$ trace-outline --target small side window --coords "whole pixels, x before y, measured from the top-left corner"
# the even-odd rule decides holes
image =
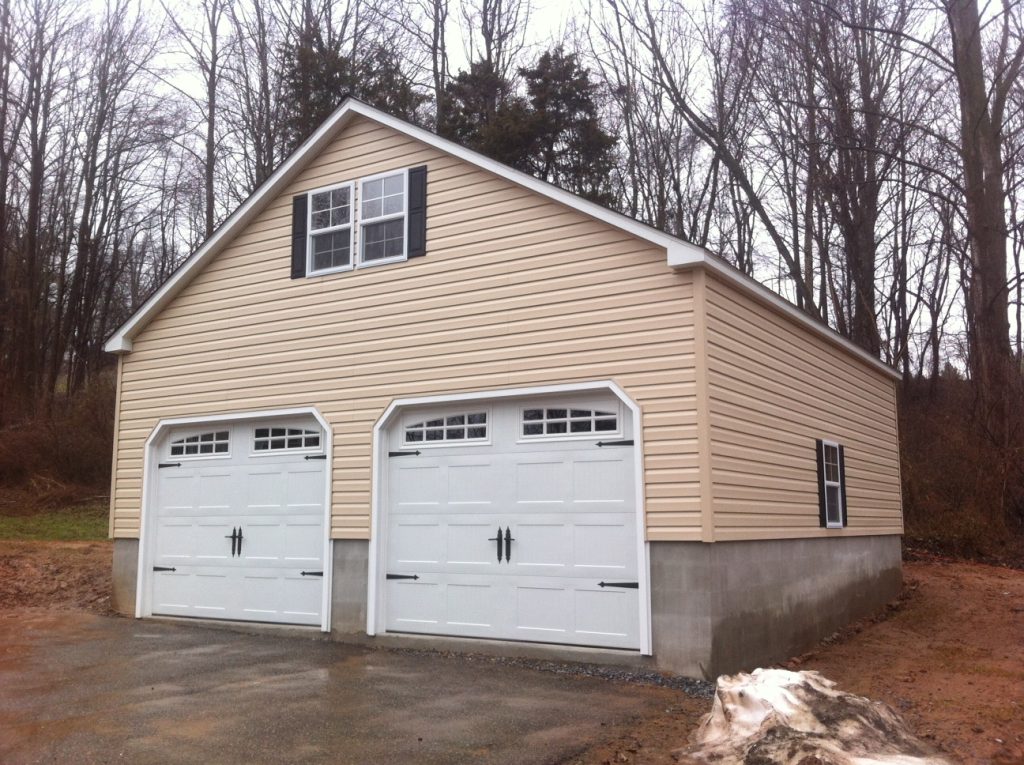
[[[192,434],[173,440],[170,445],[170,457],[196,457],[218,455],[227,455],[229,451],[229,431],[212,431]]]
[[[844,528],[847,524],[845,458],[843,446],[833,441],[818,440],[816,444],[817,450],[817,465],[819,497],[819,519],[821,527],[832,528]]]

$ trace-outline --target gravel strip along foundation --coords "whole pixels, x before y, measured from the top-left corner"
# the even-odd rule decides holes
[[[601,678],[611,681],[655,686],[678,690],[693,698],[704,699],[714,698],[715,683],[702,680],[665,674],[652,670],[591,664],[561,662],[513,657],[506,657],[477,654],[469,654],[430,649],[396,648],[387,648],[382,650],[414,655],[428,655],[474,662],[517,667],[570,676],[581,676]]]

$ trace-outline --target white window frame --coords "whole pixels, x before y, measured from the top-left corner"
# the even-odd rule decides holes
[[[826,529],[844,529],[843,518],[843,464],[840,454],[840,443],[822,439],[822,473],[821,477],[824,496]],[[827,451],[830,447],[835,449],[838,480],[832,481],[828,479],[828,468]],[[829,515],[828,490],[831,486],[836,489],[838,517],[837,521],[831,521]]]
[[[522,405],[518,409],[516,429],[518,443],[594,440],[622,438],[623,433],[623,423],[621,403],[608,406],[593,404],[536,402]],[[616,430],[594,431],[583,433],[574,433],[568,432],[571,420],[568,413],[573,409],[587,409],[592,412],[600,410],[607,410],[615,414],[616,420]],[[528,422],[534,424],[543,424],[549,422],[545,412],[549,409],[566,409],[567,432],[551,434],[546,433],[527,435],[523,433],[523,426]],[[524,414],[527,409],[543,409],[546,415],[540,420],[525,420]]]
[[[358,227],[359,233],[357,246],[358,252],[357,268],[369,267],[407,261],[408,257],[408,229],[409,197],[408,168],[403,168],[360,178],[358,182],[358,206],[355,210],[358,214]],[[399,214],[382,215],[377,217],[366,219],[362,216],[363,193],[363,187],[367,183],[401,174],[403,185],[403,211]],[[365,237],[364,230],[366,226],[390,221],[400,219],[403,223],[403,247],[401,255],[367,261],[364,258]]]
[[[356,226],[357,202],[355,192],[355,183],[348,181],[312,190],[307,193],[306,250],[306,277],[350,271],[355,268],[356,256],[354,234]],[[349,192],[350,206],[350,223],[314,230],[312,226],[313,204],[313,195],[347,188]],[[349,233],[349,264],[325,269],[313,270],[313,237],[318,235],[340,231],[347,228]]]
[[[168,437],[166,451],[168,459],[188,461],[214,459],[226,459],[232,456],[232,443],[234,439],[234,434],[232,428],[219,428],[209,428],[195,429],[171,433]],[[194,436],[201,436],[207,432],[217,433],[226,431],[228,435],[227,442],[228,447],[226,452],[202,454],[189,454],[175,455],[171,453],[175,441]],[[214,434],[214,444],[223,442],[217,440]]]
[[[436,448],[470,446],[488,446],[492,444],[492,436],[494,423],[491,409],[488,406],[455,410],[433,411],[421,415],[417,414],[406,415],[400,424],[401,441],[400,449],[415,450],[423,448]],[[476,414],[484,413],[486,417],[485,427],[487,434],[485,438],[470,438],[436,441],[406,441],[406,429],[413,424],[439,418],[446,419],[452,416]],[[461,426],[440,426],[446,431],[450,428],[467,428],[477,426],[468,424]]]
[[[319,447],[311,447],[256,450],[256,431],[260,429],[285,428],[310,429],[309,423],[283,422],[256,422],[251,425],[248,432],[249,444],[249,456],[255,458],[277,457],[289,455],[297,455],[320,454],[325,453],[325,432],[321,426],[319,436]],[[288,435],[283,437],[287,439]]]

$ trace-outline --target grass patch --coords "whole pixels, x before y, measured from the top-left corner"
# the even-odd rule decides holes
[[[0,540],[38,541],[43,540],[66,541],[90,541],[106,539],[108,534],[108,508],[101,506],[75,507],[58,510],[49,510],[22,516],[0,516]]]

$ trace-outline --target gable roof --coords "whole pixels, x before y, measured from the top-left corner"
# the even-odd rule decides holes
[[[666,250],[668,267],[679,268],[705,265],[736,286],[770,304],[793,320],[893,377],[898,378],[897,372],[827,326],[799,310],[786,300],[702,247],[685,241],[639,221],[601,206],[487,157],[429,131],[392,116],[349,96],[315,132],[294,151],[217,229],[106,341],[104,351],[122,355],[132,350],[132,340],[188,283],[200,270],[276,197],[286,188],[314,157],[323,149],[356,117],[367,118],[537,193]]]

